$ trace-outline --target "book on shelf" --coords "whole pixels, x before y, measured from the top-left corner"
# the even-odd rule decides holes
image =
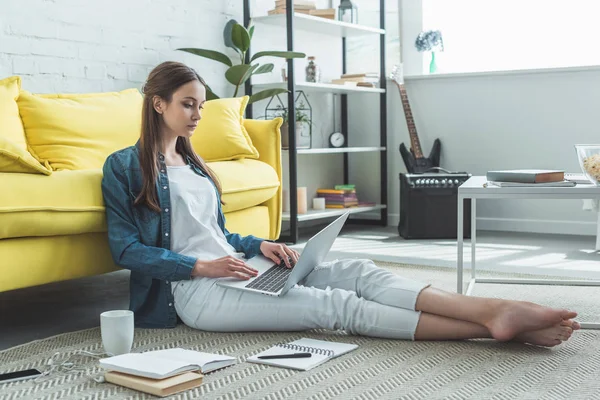
[[[340,356],[356,349],[359,345],[344,343],[303,338],[290,343],[284,343],[278,344],[256,355],[247,358],[247,362],[265,364],[273,366],[293,369],[307,371],[333,358]],[[260,359],[261,357],[277,355],[286,355],[294,353],[310,353],[310,357],[295,358]]]
[[[379,79],[381,75],[377,72],[366,72],[364,73],[350,73],[342,74],[341,77],[342,79],[349,78],[375,78]]]
[[[283,9],[273,9],[268,11],[268,15],[275,15],[284,14],[286,13],[286,9],[285,8]],[[307,10],[295,9],[295,12],[309,15],[309,10]]]
[[[370,82],[354,81],[343,79],[333,79],[331,82],[332,84],[348,86],[357,87],[370,87],[372,88],[376,86],[375,83]]]
[[[312,0],[294,0],[293,3],[294,7],[309,7],[316,8],[316,2]],[[281,6],[285,7],[287,4],[287,0],[276,0],[275,3],[276,7],[280,7]]]
[[[341,185],[335,185],[334,188],[336,190],[355,190],[356,186],[353,184],[343,184]]]
[[[501,182],[531,183],[560,182],[565,180],[564,171],[560,170],[529,169],[515,169],[513,170],[504,170],[488,171],[486,177],[488,181]]]
[[[345,194],[354,193],[357,191],[353,188],[348,188],[350,189],[317,189],[317,194]]]
[[[516,182],[494,181],[488,181],[487,184],[492,186],[503,187],[572,187],[577,185],[577,183],[573,181],[567,180],[556,182],[550,182],[530,183]]]
[[[336,79],[336,81],[345,82],[361,82],[374,83],[378,83],[380,78],[376,77],[351,77],[345,78],[341,77],[343,78]]]
[[[333,9],[317,9],[311,10],[310,9],[309,14],[315,16],[330,19],[335,19],[336,15],[336,10],[332,8]]]
[[[128,353],[112,357],[104,358],[99,360],[100,365],[107,370],[154,379],[162,379],[166,378],[190,371],[198,371],[205,373],[232,365],[237,362],[236,358],[229,356],[202,352],[178,348],[171,349],[152,351],[141,353]]]
[[[106,382],[112,383],[118,385],[160,397],[165,397],[187,390],[192,389],[201,385],[203,381],[203,375],[198,372],[187,372],[164,379],[155,379],[143,377],[112,371],[106,371],[104,375]]]

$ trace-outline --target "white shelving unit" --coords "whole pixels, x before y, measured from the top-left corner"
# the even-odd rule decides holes
[[[293,37],[298,32],[307,32],[341,38],[342,42],[342,49],[346,49],[346,38],[365,36],[378,36],[380,41],[381,79],[381,88],[360,87],[356,86],[327,83],[298,82],[294,76],[290,76],[294,90],[300,90],[307,93],[316,92],[332,94],[340,94],[344,100],[346,95],[363,94],[379,95],[382,111],[386,108],[385,87],[385,40],[384,36],[386,32],[383,13],[385,12],[384,0],[380,0],[381,28],[376,28],[313,16],[295,12],[290,14],[293,19],[293,30],[288,24],[288,16],[284,14],[261,16],[250,18],[249,0],[245,0],[245,23],[273,25],[279,27]],[[386,136],[387,129],[385,117],[381,117],[379,134],[381,145],[366,147],[320,148],[286,150],[282,151],[290,157],[290,176],[296,176],[298,165],[292,162],[299,155],[344,154],[344,179],[347,179],[348,153],[380,152],[384,158],[380,163],[381,171],[381,197],[383,203],[387,203],[387,184],[387,166],[385,158],[387,157]],[[381,220],[370,220],[371,223],[387,224],[387,204],[376,204],[371,206],[364,206],[340,209],[310,210],[304,214],[286,212],[282,214],[282,220],[290,222],[290,234],[286,241],[296,242],[298,235],[296,222],[321,219],[338,216],[348,211],[352,214],[374,211],[381,211]],[[264,83],[247,83],[247,90],[257,91],[276,88],[286,89],[290,87],[288,82],[268,82]],[[342,117],[347,119],[347,104],[342,102]],[[345,73],[346,55],[344,50],[343,57],[343,71]],[[288,51],[293,51],[293,45],[288,41]],[[291,194],[295,193],[295,188],[290,187]]]

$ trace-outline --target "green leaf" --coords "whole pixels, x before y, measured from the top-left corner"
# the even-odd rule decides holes
[[[228,56],[222,53],[216,51],[203,49],[191,48],[181,48],[177,50],[186,52],[200,56],[206,58],[213,60],[218,61],[226,65],[231,67],[233,65],[231,61]]]
[[[223,33],[223,37],[225,46],[234,49],[235,51],[239,53],[240,49],[235,46],[232,39],[232,32],[233,26],[237,24],[237,21],[234,19],[230,19],[225,26]]]
[[[254,38],[253,37],[255,26],[253,25],[249,27],[248,32],[249,30],[250,39]]]
[[[281,94],[289,92],[288,91],[284,89],[267,89],[256,93],[251,96],[249,100],[249,104],[262,100],[272,97],[278,94]]]
[[[248,73],[248,72],[253,66],[246,64],[239,65],[233,66],[226,71],[225,76],[228,81],[232,84],[237,86],[244,82],[244,79]]]
[[[212,100],[219,99],[219,96],[214,93],[209,87],[206,87],[206,100]]]
[[[245,52],[249,49],[250,45],[250,36],[247,30],[241,25],[236,23],[232,28],[231,37],[233,43],[240,51]]]
[[[262,65],[253,72],[253,74],[258,75],[256,74],[271,73],[274,68],[274,64],[270,63],[268,64],[266,64]],[[254,64],[257,66],[258,66],[258,64]]]
[[[302,58],[307,57],[305,53],[296,52],[278,51],[262,51],[264,52],[259,52],[253,55],[251,61],[253,61],[261,57],[266,56],[277,57],[289,59],[294,58]]]

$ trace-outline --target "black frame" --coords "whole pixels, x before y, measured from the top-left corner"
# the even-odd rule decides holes
[[[387,207],[380,210],[380,219],[369,220],[365,219],[348,219],[353,223],[364,225],[379,225],[386,226],[388,222],[388,210],[387,206],[388,192],[387,184],[388,180],[387,161],[387,97],[386,64],[385,59],[386,51],[386,37],[384,33],[380,37],[380,88],[385,90],[380,95],[380,146],[386,150],[380,150],[380,202]],[[295,124],[289,124],[289,175],[290,229],[289,235],[280,235],[278,242],[297,243],[299,236],[298,232],[297,175],[297,164],[296,133]],[[286,0],[286,19],[287,51],[294,51],[294,9],[293,0]],[[295,104],[296,92],[294,83],[295,81],[294,60],[287,60],[288,85],[288,102],[290,115],[295,115]],[[348,147],[348,103],[347,94],[341,94],[341,132],[346,137],[345,146]],[[250,0],[244,0],[244,26],[249,26],[251,19]],[[385,0],[380,0],[380,29],[385,30]],[[342,72],[346,74],[346,50],[346,38],[342,37]],[[349,181],[348,162],[348,153],[344,153],[344,176],[343,180],[346,185]],[[252,95],[252,87],[250,79],[245,82],[245,91],[246,95]],[[246,111],[247,118],[253,118],[253,111],[251,105]],[[247,62],[249,60],[251,51],[249,49],[246,55]]]

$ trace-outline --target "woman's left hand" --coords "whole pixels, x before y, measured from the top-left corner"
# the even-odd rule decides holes
[[[287,268],[292,268],[289,258],[293,260],[294,266],[298,260],[299,256],[299,252],[289,248],[286,244],[263,241],[260,246],[260,250],[264,256],[279,264],[283,258],[283,260]]]

